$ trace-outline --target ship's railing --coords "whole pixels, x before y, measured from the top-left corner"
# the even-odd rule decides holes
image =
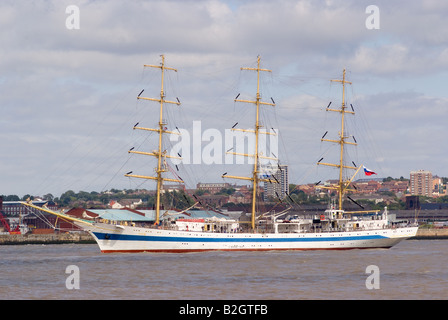
[[[415,223],[407,223],[385,224],[380,227],[367,228],[362,226],[358,227],[352,226],[342,226],[336,227],[316,225],[311,224],[303,228],[299,223],[293,223],[295,222],[288,223],[292,228],[275,228],[275,223],[271,222],[267,222],[256,225],[255,233],[319,233],[342,232],[348,232],[372,230],[379,230],[415,226]],[[234,234],[252,232],[249,227],[244,224],[240,224],[238,228],[229,229],[220,229],[220,222],[209,222],[207,225],[214,224],[214,228],[207,228],[201,231],[189,231],[194,232],[221,233],[236,233]],[[126,225],[146,228],[179,231],[179,227],[175,223],[167,222],[156,225],[145,222],[128,222]],[[121,224],[116,221],[107,221],[107,223],[114,224]]]

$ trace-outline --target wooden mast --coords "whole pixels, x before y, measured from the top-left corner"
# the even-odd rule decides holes
[[[249,100],[235,99],[234,102],[239,102],[250,103],[255,104],[256,108],[256,114],[255,125],[254,130],[237,129],[233,128],[231,129],[235,131],[251,132],[255,134],[255,145],[253,154],[245,154],[233,152],[226,152],[229,154],[251,157],[255,158],[254,159],[254,165],[252,175],[252,177],[243,177],[237,176],[223,175],[222,177],[238,179],[244,180],[248,180],[252,181],[253,188],[252,197],[251,222],[251,226],[254,231],[255,229],[255,222],[256,200],[258,185],[259,181],[266,182],[274,182],[268,179],[263,179],[259,177],[259,158],[278,160],[274,158],[259,155],[258,145],[260,130],[261,126],[259,120],[259,113],[260,105],[264,105],[275,106],[275,104],[261,101],[260,86],[260,72],[272,72],[271,70],[265,69],[260,68],[260,62],[261,58],[258,55],[257,62],[257,68],[246,67],[242,67],[241,70],[251,70],[257,72],[257,91],[255,100]],[[261,132],[267,134],[275,134],[268,132]]]
[[[341,129],[338,140],[326,139],[322,138],[321,141],[331,142],[340,144],[340,159],[339,164],[335,164],[318,162],[319,165],[333,166],[339,168],[339,181],[337,187],[326,187],[330,189],[337,190],[338,194],[338,204],[339,210],[342,210],[343,199],[343,195],[347,189],[349,184],[350,184],[351,180],[345,181],[343,175],[343,169],[350,169],[359,170],[359,168],[351,166],[344,165],[343,159],[344,147],[345,144],[353,145],[357,145],[357,143],[346,141],[346,139],[351,137],[345,135],[345,114],[355,114],[354,111],[350,111],[346,110],[345,95],[345,84],[353,84],[350,82],[345,80],[346,72],[343,68],[343,75],[342,79],[332,80],[330,82],[338,82],[342,84],[342,100],[341,109],[331,109],[327,107],[327,111],[337,112],[341,113]]]
[[[129,174],[124,175],[130,177],[157,180],[156,203],[156,218],[155,223],[159,225],[160,219],[160,203],[161,191],[163,186],[163,182],[167,181],[183,183],[183,181],[175,179],[163,178],[162,173],[167,172],[166,165],[166,158],[172,158],[181,159],[181,158],[168,155],[166,150],[163,150],[162,139],[162,135],[166,133],[171,134],[179,134],[179,133],[166,130],[167,123],[163,118],[163,108],[165,103],[180,105],[180,102],[171,101],[165,100],[164,83],[164,78],[165,70],[171,70],[177,72],[176,69],[165,66],[165,59],[164,55],[161,55],[162,60],[161,65],[144,65],[144,67],[161,68],[161,85],[160,98],[149,98],[138,96],[137,99],[140,99],[159,102],[160,107],[158,129],[139,127],[134,125],[134,129],[144,130],[157,132],[159,133],[158,150],[151,152],[146,152],[130,150],[127,152],[132,153],[153,156],[157,158],[157,168],[155,169],[157,177]]]

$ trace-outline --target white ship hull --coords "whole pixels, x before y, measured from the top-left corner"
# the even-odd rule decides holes
[[[392,229],[384,229],[364,231],[338,232],[306,233],[223,233],[185,231],[167,230],[126,226],[116,226],[108,224],[97,223],[87,227],[84,224],[83,228],[93,236],[103,253],[116,252],[193,252],[218,250],[223,251],[256,251],[279,250],[334,250],[376,248],[389,248],[406,239],[416,235],[418,227],[408,227]]]

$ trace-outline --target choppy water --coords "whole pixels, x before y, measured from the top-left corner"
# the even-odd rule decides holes
[[[96,245],[82,245],[78,244],[56,245],[0,246],[0,299],[190,299],[260,300],[313,299],[448,299],[448,240],[407,240],[390,249],[334,251],[238,252],[208,252],[181,254],[161,254],[149,253],[127,254],[101,254]],[[379,273],[379,289],[366,289],[366,279],[371,275],[365,271],[369,265],[378,266]],[[79,289],[68,290],[67,283],[74,285],[74,273],[66,273],[66,268],[71,265],[79,267]]]

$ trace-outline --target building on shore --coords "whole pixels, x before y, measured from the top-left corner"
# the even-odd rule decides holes
[[[6,232],[8,229],[13,230],[19,230],[17,227],[21,227],[20,228],[20,232],[25,233],[29,231],[35,233],[40,233],[44,232],[47,233],[54,230],[50,226],[54,224],[56,220],[55,216],[44,213],[36,209],[24,206],[18,201],[3,201],[3,197],[0,197],[0,232]],[[45,205],[50,210],[58,211],[59,209],[57,204],[52,201],[33,200],[31,204],[41,207]]]
[[[144,203],[143,202],[141,199],[122,199],[120,200],[111,200],[109,203],[110,208],[114,209],[118,209],[127,208],[134,209],[138,206]]]
[[[264,182],[264,201],[268,201],[271,197],[277,198],[284,199],[289,192],[289,186],[288,165],[273,165],[271,166],[264,166],[262,169],[262,178],[267,179],[272,178],[272,182]]]
[[[433,185],[433,180],[431,171],[421,170],[416,171],[410,171],[410,195],[420,195],[430,197],[432,197]]]
[[[198,183],[197,185],[197,189],[200,190],[209,192],[210,194],[214,194],[220,191],[225,188],[230,188],[232,184],[228,183]]]

